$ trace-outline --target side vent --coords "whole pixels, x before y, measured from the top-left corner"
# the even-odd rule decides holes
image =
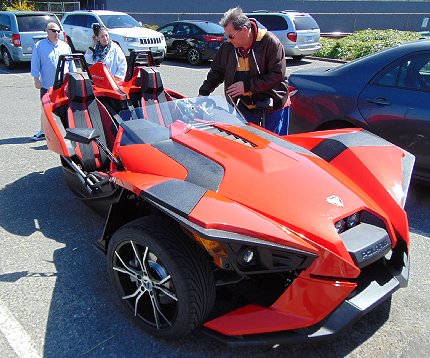
[[[247,140],[232,133],[216,127],[211,126],[211,127],[206,130],[208,132],[219,136],[245,145],[251,147],[256,147],[257,145]]]

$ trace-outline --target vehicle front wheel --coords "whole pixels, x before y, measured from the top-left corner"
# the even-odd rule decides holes
[[[202,324],[212,309],[215,299],[215,286],[213,274],[210,268],[209,261],[203,250],[194,242],[177,229],[175,224],[165,218],[157,217],[144,217],[125,225],[114,234],[108,248],[108,273],[119,296],[132,315],[136,318],[146,332],[152,335],[163,338],[172,339],[183,337]]]
[[[16,62],[14,61],[13,60],[7,48],[3,48],[1,52],[2,54],[2,59],[6,68],[11,69],[15,68],[16,66]]]
[[[202,61],[202,57],[201,52],[197,49],[198,48],[192,47],[188,50],[187,54],[187,58],[188,62],[192,65],[199,65]]]

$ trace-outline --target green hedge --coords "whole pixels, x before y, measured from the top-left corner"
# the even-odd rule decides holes
[[[415,32],[402,31],[396,30],[374,30],[369,29],[365,30],[359,31],[340,39],[321,38],[322,50],[313,56],[336,59],[347,60],[347,61],[356,59],[381,50],[387,48],[395,46],[401,43],[416,40],[420,38],[420,34]]]

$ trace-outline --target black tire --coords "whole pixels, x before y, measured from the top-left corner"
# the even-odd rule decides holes
[[[136,220],[122,227],[115,232],[108,247],[108,272],[116,291],[129,312],[140,324],[147,333],[161,338],[172,339],[183,337],[202,324],[212,309],[215,299],[215,286],[213,274],[210,268],[209,261],[203,250],[194,242],[186,236],[170,221],[166,218],[158,217],[145,217]]]
[[[305,56],[303,55],[299,55],[297,56],[292,56],[293,60],[298,62],[302,60]]]
[[[200,51],[195,47],[191,47],[188,49],[187,56],[187,61],[192,65],[197,65],[201,64],[202,60],[202,56]]]
[[[180,57],[185,57],[189,48],[189,46],[186,42],[182,41],[178,41],[177,43],[176,41],[173,47],[174,47],[174,54]]]
[[[12,58],[7,48],[3,48],[1,52],[3,62],[6,68],[10,69],[14,69],[16,67],[16,63]]]

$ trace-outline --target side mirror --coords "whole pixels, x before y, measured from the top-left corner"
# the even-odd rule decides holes
[[[94,140],[99,137],[100,137],[100,134],[98,130],[94,128],[67,128],[66,131],[65,139],[69,139],[69,140],[85,144],[89,144]]]

